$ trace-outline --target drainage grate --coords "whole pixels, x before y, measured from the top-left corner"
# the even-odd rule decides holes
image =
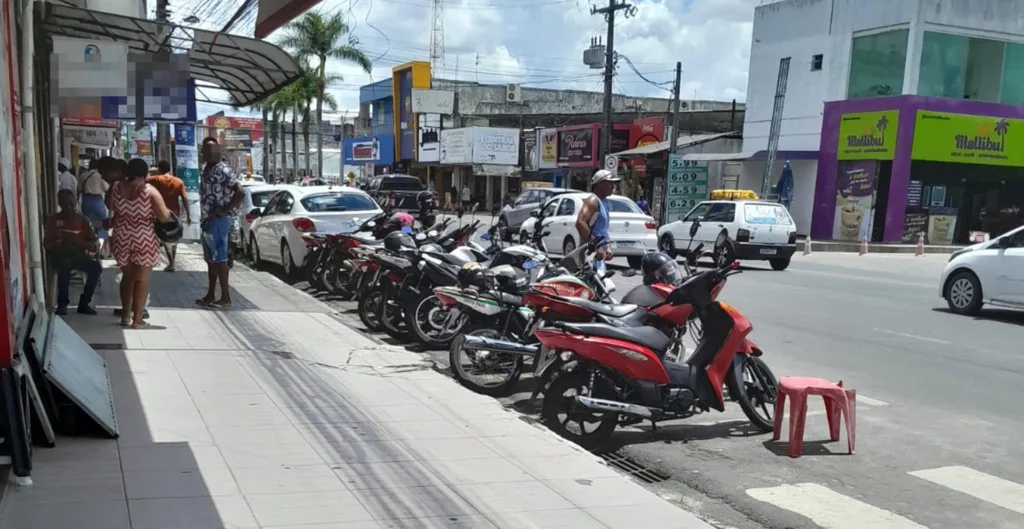
[[[101,350],[124,350],[124,343],[89,343],[88,345],[94,350],[98,351]]]
[[[638,479],[649,484],[659,483],[668,480],[670,476],[655,471],[625,456],[619,452],[606,452],[598,455],[603,459],[612,467],[627,475]]]

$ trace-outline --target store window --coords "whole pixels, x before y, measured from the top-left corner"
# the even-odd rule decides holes
[[[857,99],[902,94],[909,30],[901,29],[880,33],[853,37],[847,99]]]
[[[967,37],[933,32],[925,32],[923,37],[918,86],[918,95],[954,98],[960,99],[964,97],[967,58],[969,45]]]
[[[996,102],[1004,101],[1003,91],[1007,91],[1005,97],[1019,100],[1019,82],[1024,75],[1024,56],[1018,46],[1001,41],[932,32],[924,32],[918,88],[918,95]],[[1012,79],[1008,85],[1008,76]]]
[[[1006,104],[1019,105],[1024,105],[1024,44],[1007,43],[1003,60],[1003,72],[999,102]]]

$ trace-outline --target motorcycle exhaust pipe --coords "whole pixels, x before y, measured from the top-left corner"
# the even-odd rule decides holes
[[[646,407],[622,402],[599,399],[581,396],[576,396],[575,400],[584,407],[595,410],[616,413],[632,415],[647,419],[651,418],[653,415],[652,409]]]
[[[469,351],[487,351],[495,353],[500,353],[515,354],[525,356],[535,356],[539,348],[539,345],[524,345],[509,341],[499,340],[477,336],[463,336],[462,349]]]

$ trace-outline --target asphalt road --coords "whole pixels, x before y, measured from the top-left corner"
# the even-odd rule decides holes
[[[751,429],[738,406],[681,421],[618,430],[611,448],[667,478],[649,486],[675,499],[719,527],[754,528],[902,529],[906,528],[957,529],[975,527],[1007,529],[1024,527],[1024,415],[1017,400],[1024,378],[1024,313],[988,309],[979,319],[948,314],[935,282],[946,260],[939,256],[820,254],[796,257],[787,272],[773,272],[766,264],[752,263],[728,284],[720,297],[745,313],[755,326],[750,338],[757,342],[777,376],[814,376],[837,380],[858,391],[856,455],[847,455],[845,432],[840,442],[831,444],[820,401],[810,403],[803,458],[787,458],[785,445]],[[505,403],[529,415],[537,410],[526,401],[531,388],[526,384]],[[638,283],[638,278],[616,278],[620,296]],[[351,311],[354,304],[333,302],[341,312]],[[358,318],[350,312],[349,320],[358,327]]]

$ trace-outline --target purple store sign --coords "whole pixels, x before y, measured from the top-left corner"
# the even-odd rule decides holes
[[[836,201],[839,172],[838,148],[840,123],[844,114],[893,110],[899,111],[895,154],[892,163],[889,197],[885,217],[884,242],[900,242],[902,238],[908,197],[911,185],[911,155],[913,148],[917,110],[956,113],[1001,118],[1024,119],[1024,107],[1006,105],[967,100],[914,96],[896,96],[890,97],[830,102],[825,103],[819,152],[811,231],[811,237],[823,240],[832,239],[836,216]]]

